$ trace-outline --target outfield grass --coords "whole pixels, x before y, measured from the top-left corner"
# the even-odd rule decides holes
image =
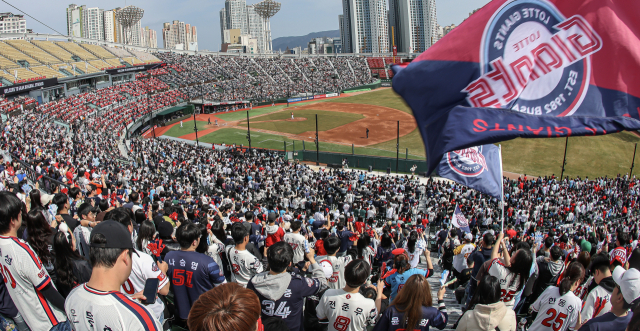
[[[252,147],[283,150],[285,140],[287,144],[287,150],[292,151],[295,143],[295,150],[303,150],[303,142],[300,140],[294,140],[278,135],[252,131],[251,135],[252,139]],[[248,146],[248,142],[246,138],[246,130],[231,128],[224,128],[211,133],[204,136],[199,139],[202,142],[219,144],[224,143],[228,145],[232,144]],[[395,158],[396,154],[395,150],[389,151],[372,148],[361,147],[355,147],[355,154],[377,156],[390,157]],[[327,143],[320,141],[320,151],[324,151],[351,154],[353,150],[351,146]],[[312,142],[306,141],[304,144],[306,150],[315,150],[317,146]],[[423,160],[423,157],[409,155],[410,159]],[[400,158],[406,158],[405,150],[401,150]]]
[[[252,117],[270,113],[286,108],[286,105],[276,105],[278,106],[260,108],[249,110],[226,113],[215,114],[215,116],[225,121],[237,121],[241,120],[246,119],[247,115],[246,111],[249,111],[249,116]]]
[[[179,122],[174,125],[171,129],[164,133],[164,135],[175,137],[180,137],[187,134],[194,133],[194,128],[193,121],[189,121],[184,123],[182,128]],[[207,121],[197,121],[198,130],[200,131],[206,129]]]
[[[257,117],[251,119],[251,129],[260,129],[293,134],[298,134],[309,131],[315,131],[316,128],[315,115],[318,115],[318,131],[326,131],[357,120],[365,118],[363,115],[354,113],[346,113],[308,109],[302,110],[292,110],[295,118],[307,118],[303,121],[284,121],[291,118],[291,111],[284,111]],[[246,121],[242,121],[237,125],[247,127]],[[277,121],[275,122],[270,122],[256,123],[260,121]]]

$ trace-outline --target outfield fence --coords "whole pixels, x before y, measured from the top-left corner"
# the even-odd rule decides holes
[[[326,152],[320,151],[318,154],[316,151],[300,150],[290,152],[293,159],[309,162],[317,162],[325,164],[337,164],[341,165],[343,160],[347,159],[347,164],[349,168],[355,168],[368,169],[370,166],[372,170],[379,170],[383,171],[388,170],[394,173],[396,172],[396,160],[398,164],[397,171],[406,173],[411,172],[411,167],[416,166],[415,173],[423,173],[427,171],[427,165],[426,160],[414,160],[402,158],[391,158],[352,154]]]

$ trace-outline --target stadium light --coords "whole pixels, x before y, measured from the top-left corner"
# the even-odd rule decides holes
[[[136,23],[140,21],[144,14],[144,10],[138,7],[129,5],[121,9],[116,12],[116,20],[123,26],[124,34],[125,38],[128,32],[131,33],[131,29]],[[123,44],[127,44],[126,38],[123,43]],[[131,43],[131,40],[128,41]]]
[[[264,46],[270,45],[271,41],[270,32],[270,26],[269,19],[275,15],[279,11],[281,7],[281,3],[271,0],[264,0],[254,5],[255,12],[263,18],[263,26],[264,42]],[[267,49],[264,49],[263,52],[267,53]],[[268,52],[272,51],[269,48]]]

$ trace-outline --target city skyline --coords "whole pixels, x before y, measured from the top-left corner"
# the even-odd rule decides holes
[[[198,49],[203,50],[218,51],[221,43],[220,18],[220,9],[224,7],[224,0],[207,1],[201,0],[188,0],[181,2],[181,6],[176,6],[175,2],[166,0],[141,0],[115,1],[89,0],[85,1],[35,0],[30,2],[31,6],[26,6],[17,2],[9,2],[44,23],[63,34],[67,33],[66,9],[70,4],[85,5],[89,8],[96,7],[106,10],[131,5],[139,7],[145,10],[145,14],[141,22],[142,27],[148,27],[157,32],[159,38],[161,38],[163,24],[175,20],[189,23],[198,27]],[[271,21],[271,29],[272,39],[287,36],[297,36],[319,31],[334,30],[339,30],[337,17],[343,12],[341,0],[329,0],[325,1],[311,0],[281,0],[282,9]],[[460,24],[472,11],[485,5],[490,0],[436,0],[437,8],[437,20],[439,25]],[[30,18],[25,17],[28,21],[28,27],[39,33],[57,33]],[[23,14],[4,3],[0,3],[0,12],[12,12],[16,14]],[[259,2],[259,0],[249,0],[246,5],[251,5]]]

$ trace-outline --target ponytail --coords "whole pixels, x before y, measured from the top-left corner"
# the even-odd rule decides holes
[[[409,269],[410,269],[410,266],[407,255],[403,254],[400,254],[394,257],[394,267],[397,271],[400,274]]]
[[[414,253],[415,252],[415,248],[418,237],[418,235],[416,231],[412,231],[409,236],[408,240],[407,241],[407,246],[408,250],[410,253]]]
[[[571,263],[567,269],[563,279],[558,287],[559,288],[559,292],[561,296],[569,292],[572,286],[576,281],[580,281],[584,278],[585,272],[584,266],[580,263],[576,261]]]

